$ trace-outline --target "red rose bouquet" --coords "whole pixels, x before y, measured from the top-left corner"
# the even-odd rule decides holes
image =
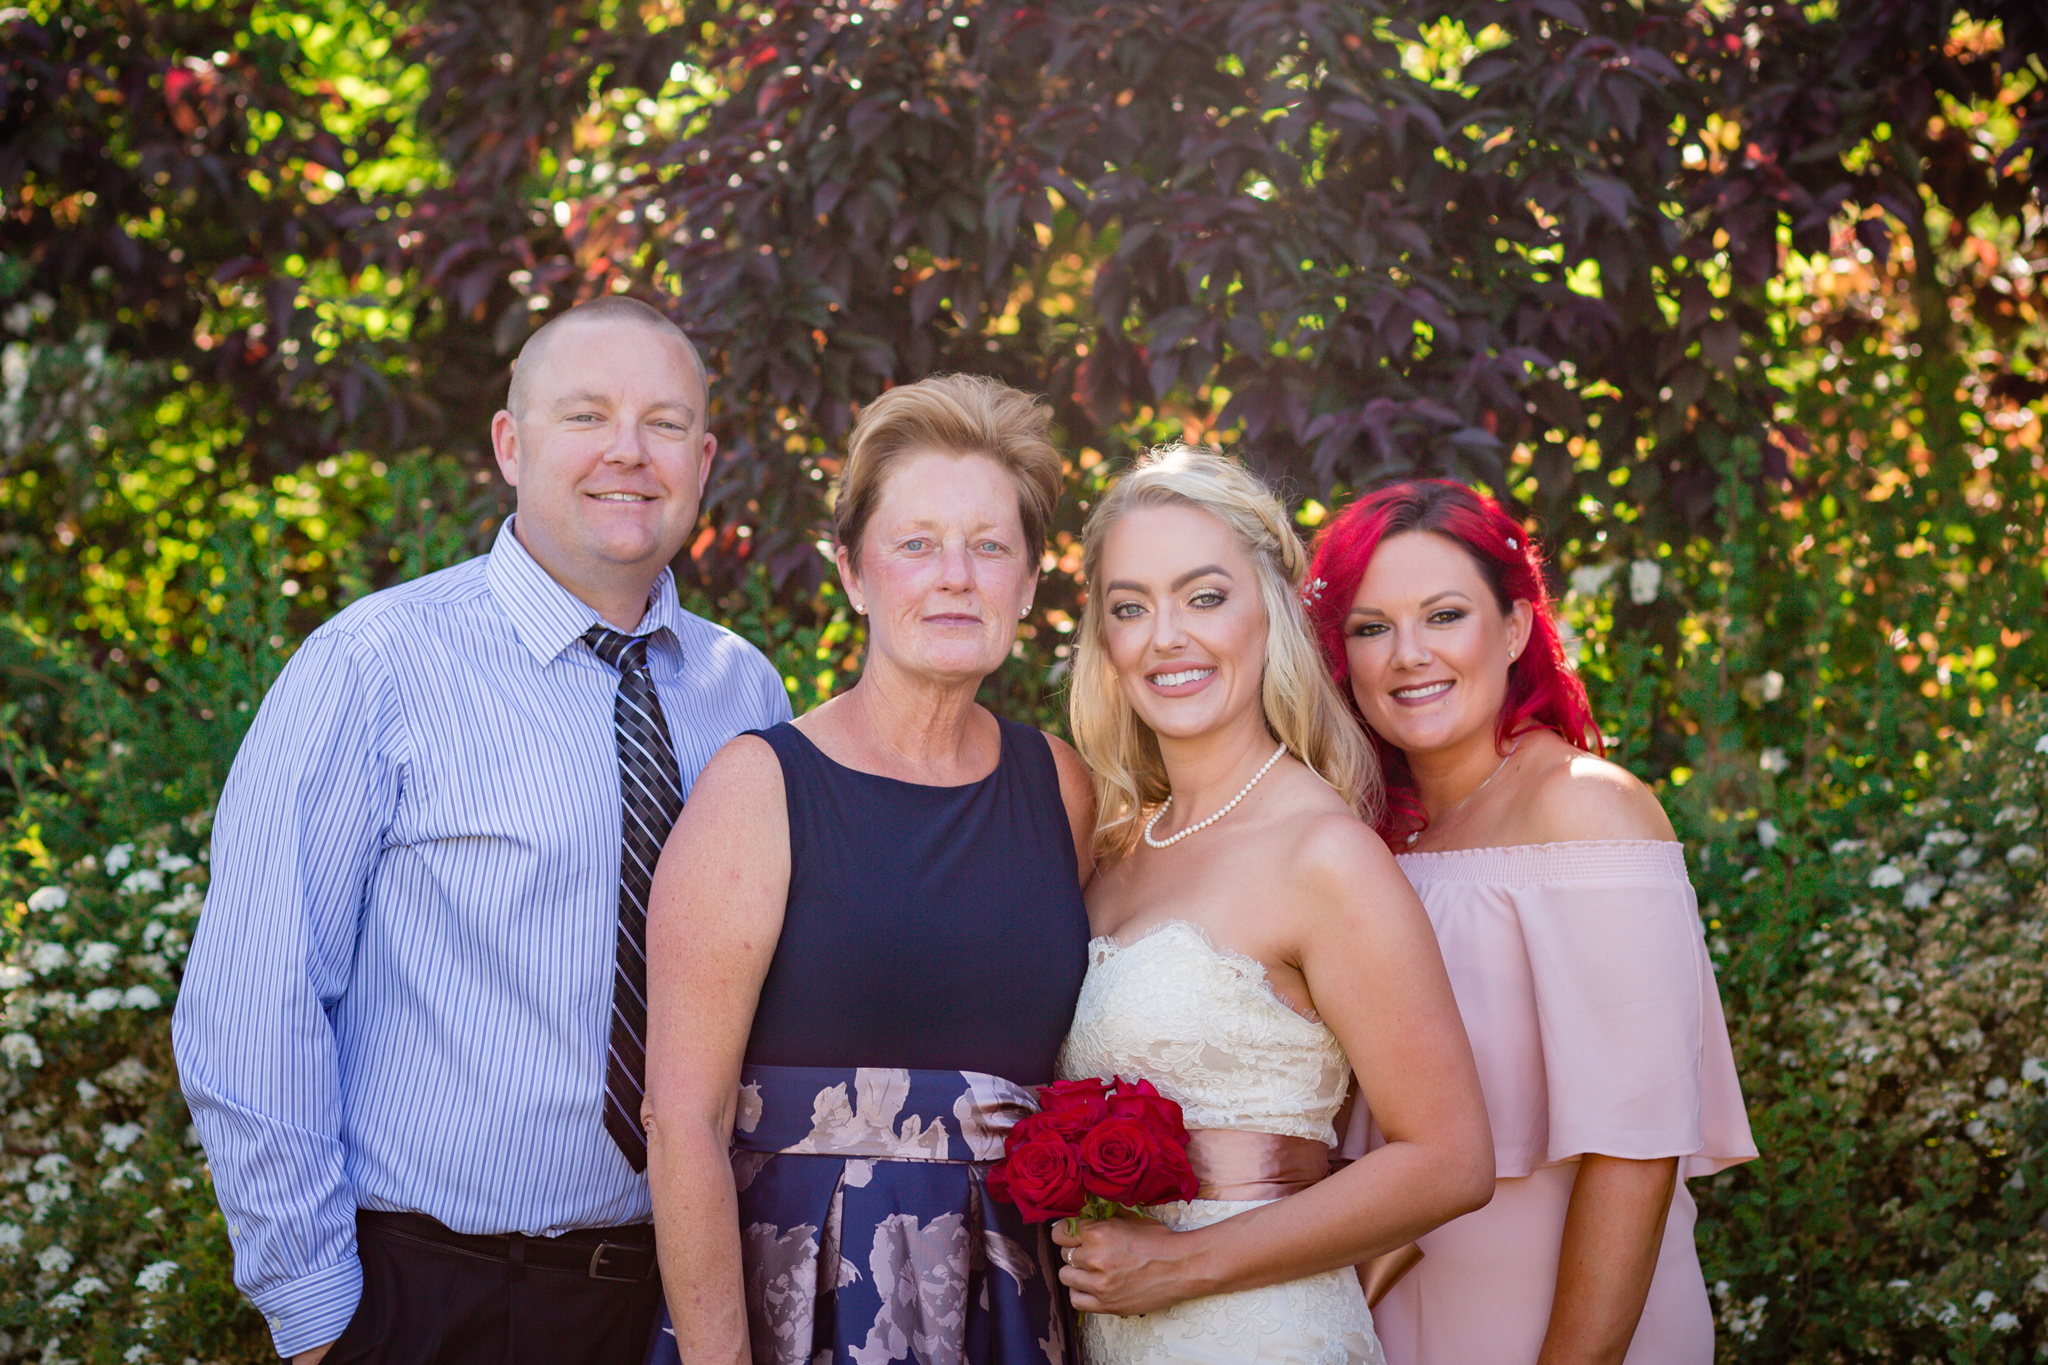
[[[1016,1205],[1029,1223],[1074,1216],[1108,1218],[1122,1209],[1194,1198],[1199,1186],[1185,1151],[1188,1137],[1180,1107],[1144,1080],[1126,1081],[1120,1078],[1058,1081],[1040,1089],[1041,1111],[1018,1124],[1006,1138],[1004,1157],[993,1165],[986,1180],[990,1196]]]

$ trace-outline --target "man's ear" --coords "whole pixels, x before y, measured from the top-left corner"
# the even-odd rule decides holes
[[[491,431],[493,452],[502,476],[509,486],[516,488],[518,484],[518,442],[516,421],[508,410],[501,409],[493,417]]]
[[[707,431],[703,438],[703,447],[700,465],[697,491],[700,503],[704,492],[708,484],[708,479],[714,462],[717,449],[716,436]]]

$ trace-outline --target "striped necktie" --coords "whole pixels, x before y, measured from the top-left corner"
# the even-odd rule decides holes
[[[598,624],[581,637],[591,650],[620,674],[614,709],[614,727],[620,770],[622,842],[612,1005],[605,1083],[604,1125],[636,1173],[646,1169],[647,1148],[640,1115],[645,1083],[646,989],[646,912],[652,876],[662,848],[683,806],[679,772],[662,708],[646,664],[649,637],[623,635]]]

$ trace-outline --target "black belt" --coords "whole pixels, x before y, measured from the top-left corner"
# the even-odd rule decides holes
[[[529,1266],[580,1273],[591,1279],[629,1283],[649,1283],[657,1277],[657,1264],[652,1225],[642,1224],[611,1228],[574,1230],[549,1239],[522,1234],[484,1235],[458,1233],[425,1214],[359,1209],[358,1223],[382,1234],[437,1246],[470,1256],[518,1267]]]

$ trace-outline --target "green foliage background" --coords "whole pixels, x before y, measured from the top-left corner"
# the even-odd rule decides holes
[[[721,460],[703,533],[677,565],[689,603],[768,649],[800,710],[851,683],[861,640],[816,543],[845,422],[865,397],[936,367],[986,370],[1050,395],[1072,460],[1039,605],[987,700],[1057,730],[1084,508],[1134,449],[1184,436],[1242,451],[1295,505],[1305,535],[1374,478],[1417,469],[1474,478],[1521,509],[1551,554],[1585,678],[1618,757],[1658,787],[1687,841],[1763,1157],[1696,1188],[1724,1361],[2014,1361],[2048,1356],[2048,1024],[2042,976],[2048,490],[2040,450],[2048,377],[2037,146],[2048,133],[2048,27],[2026,1],[1887,5],[1442,0],[1422,7],[1293,4],[417,3],[80,0],[0,16],[0,551],[0,1361],[266,1359],[263,1328],[231,1290],[219,1217],[173,1081],[166,1028],[182,949],[204,893],[207,813],[253,707],[303,634],[355,596],[482,551],[509,507],[483,449],[510,353],[547,312],[611,288],[669,301],[713,357]]]

